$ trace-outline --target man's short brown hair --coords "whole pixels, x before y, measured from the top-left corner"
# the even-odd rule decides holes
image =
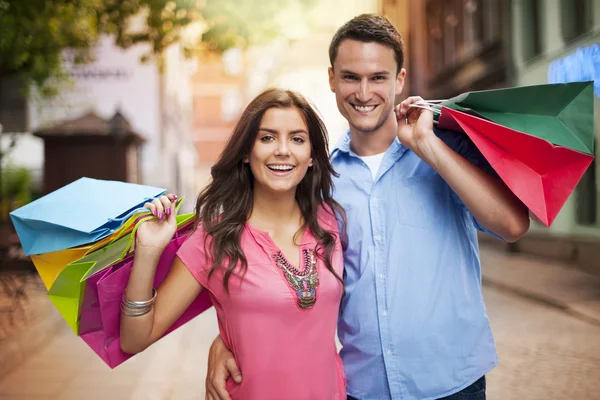
[[[373,14],[362,14],[345,23],[335,34],[330,44],[329,51],[329,56],[332,69],[337,56],[339,47],[342,42],[347,39],[368,43],[373,42],[381,44],[390,48],[394,51],[399,73],[403,66],[404,58],[403,43],[401,35],[393,25],[387,18]]]

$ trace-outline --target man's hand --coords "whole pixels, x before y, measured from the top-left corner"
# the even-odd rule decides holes
[[[513,242],[526,233],[529,228],[528,210],[501,180],[494,177],[473,164],[447,146],[441,139],[437,137],[433,129],[433,112],[424,104],[418,104],[423,99],[416,96],[405,99],[395,110],[398,126],[397,136],[400,142],[433,168],[446,182],[461,200],[475,218],[483,227],[509,242]]]
[[[206,400],[231,400],[226,388],[226,380],[230,375],[236,383],[240,383],[242,379],[241,373],[237,365],[233,354],[225,345],[220,336],[217,336],[210,348],[208,360],[208,367],[206,381]]]
[[[424,100],[418,96],[412,96],[403,101],[395,108],[395,112],[398,123],[398,130],[397,135],[400,142],[420,157],[422,158],[427,151],[429,141],[438,139],[433,132],[433,112],[419,107],[428,107],[425,105],[418,107],[409,107]]]

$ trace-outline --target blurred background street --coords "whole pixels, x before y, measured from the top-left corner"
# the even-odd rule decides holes
[[[595,118],[598,129],[600,82],[600,0],[329,0],[243,1],[143,1],[105,2],[104,31],[89,14],[97,2],[80,2],[88,8],[74,12],[68,1],[40,1],[39,10],[16,0],[0,0],[0,399],[203,399],[207,351],[218,331],[214,310],[210,310],[112,371],[69,328],[50,301],[32,263],[23,255],[7,212],[84,176],[160,186],[186,197],[182,211],[190,211],[245,104],[262,90],[275,85],[300,91],[316,105],[326,122],[332,146],[348,126],[339,113],[327,81],[328,46],[334,31],[347,20],[365,11],[386,15],[401,31],[406,47],[407,84],[398,101],[411,94],[430,99],[448,98],[465,91],[553,82],[595,80]],[[598,162],[594,162],[550,228],[533,222],[529,233],[511,246],[481,235],[484,295],[501,362],[488,376],[488,399],[600,399],[600,207]],[[38,30],[35,39],[21,40],[29,28]]]

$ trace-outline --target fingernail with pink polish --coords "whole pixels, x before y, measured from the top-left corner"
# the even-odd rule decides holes
[[[169,216],[171,215],[171,208],[167,208],[166,211],[166,215]]]
[[[158,213],[158,218],[161,219],[163,219],[163,213],[161,212]]]

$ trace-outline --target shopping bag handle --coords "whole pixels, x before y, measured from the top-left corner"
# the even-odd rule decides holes
[[[151,219],[158,218],[151,213],[145,215],[141,217],[136,221],[132,231],[130,235],[130,239],[127,245],[123,251],[121,255],[121,260],[132,255],[135,251],[135,246],[137,235],[137,231],[141,224]],[[175,209],[175,213],[177,213],[180,207],[183,197],[181,197],[176,200]],[[178,239],[178,229],[176,229],[174,237]]]

